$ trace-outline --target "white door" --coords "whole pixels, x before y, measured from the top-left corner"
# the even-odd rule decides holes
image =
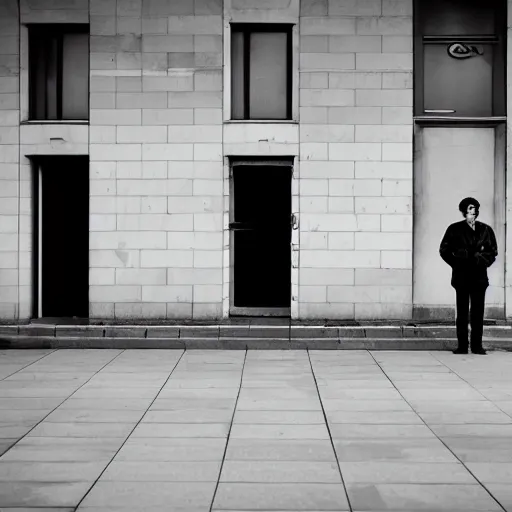
[[[416,140],[415,157],[414,208],[414,303],[416,307],[432,309],[445,308],[454,308],[455,294],[450,284],[451,269],[439,256],[439,246],[445,231],[449,224],[462,220],[462,215],[458,210],[458,204],[464,198],[470,196],[476,198],[481,204],[479,220],[490,225],[497,232],[495,221],[495,137],[494,128],[483,128],[434,127],[422,129]],[[490,285],[486,297],[487,306],[504,306],[504,247],[498,246],[499,255],[497,260],[489,270]]]

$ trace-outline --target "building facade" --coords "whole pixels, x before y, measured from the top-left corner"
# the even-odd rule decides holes
[[[450,270],[437,254],[447,224],[462,219],[456,207],[463,196],[474,195],[482,204],[480,220],[492,225],[498,237],[499,256],[490,273],[486,316],[501,319],[512,316],[511,252],[506,252],[512,206],[507,176],[512,160],[507,148],[507,88],[511,81],[507,57],[509,26],[507,0],[89,0],[0,0],[0,319],[10,322],[42,317],[88,317],[96,319],[218,319],[234,315],[274,315],[302,319],[436,319],[454,317],[454,293],[449,284]]]

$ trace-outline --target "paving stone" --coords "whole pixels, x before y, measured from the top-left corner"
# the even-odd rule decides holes
[[[326,413],[327,418],[330,423],[355,424],[396,425],[424,425],[423,421],[415,412],[401,411],[380,411],[376,412],[362,411],[331,411]]]
[[[18,438],[0,438],[0,456],[2,455],[14,445],[18,440]]]
[[[234,424],[231,430],[230,438],[235,439],[321,439],[329,439],[329,435],[325,425],[310,425],[294,424],[290,425],[274,424],[265,425],[261,424],[246,425]]]
[[[439,413],[418,413],[427,424],[444,424],[448,425],[463,424],[476,424],[480,425],[487,424],[512,424],[512,418],[505,413],[497,412],[457,412],[453,413],[449,412],[443,412]]]
[[[62,399],[56,398],[0,398],[0,410],[51,410],[58,406],[62,403]]]
[[[115,399],[119,398],[124,399],[152,399],[159,393],[159,388],[151,387],[127,388],[116,387],[116,388],[104,386],[102,387],[87,387],[85,386],[72,395],[74,399],[92,399],[96,398],[109,399]]]
[[[501,438],[497,439],[485,437],[463,437],[459,436],[457,437],[444,437],[443,441],[456,455],[462,462],[482,462],[505,463],[512,463],[512,438]]]
[[[30,482],[94,482],[99,476],[106,466],[106,462],[23,462],[7,462],[0,459],[0,482],[19,482],[23,481]]]
[[[320,400],[290,400],[263,400],[239,399],[237,403],[237,410],[260,411],[258,410],[275,411],[281,411],[285,410],[296,411],[321,411],[321,405]]]
[[[280,388],[273,389],[263,388],[260,389],[256,388],[242,388],[239,397],[240,400],[249,400],[253,399],[258,400],[288,400],[286,399],[295,400],[309,400],[318,399],[318,393],[316,388],[300,388],[296,389]]]
[[[436,439],[435,434],[426,426],[421,424],[407,425],[365,424],[343,424],[329,423],[330,433],[333,439],[372,439],[395,438],[411,438],[418,439],[425,438]]]
[[[33,429],[27,437],[50,437],[91,438],[118,438],[127,437],[135,426],[135,421],[133,424],[121,423],[57,423],[43,422]]]
[[[233,424],[247,424],[251,425],[258,424],[280,424],[311,425],[315,424],[324,425],[325,419],[321,411],[245,411],[239,410],[235,412]]]
[[[145,437],[167,437],[190,438],[226,438],[229,431],[229,423],[142,423],[137,426],[132,435],[134,438]]]
[[[218,388],[196,389],[185,389],[181,388],[171,389],[167,388],[162,390],[158,395],[158,399],[169,398],[174,398],[172,399],[180,398],[195,399],[193,398],[211,399],[224,398],[222,399],[236,398],[239,390],[238,387],[231,387],[227,388]]]
[[[91,398],[77,398],[71,397],[64,402],[59,408],[61,410],[122,410],[145,411],[153,401],[150,399],[117,399],[111,398],[103,399],[99,398],[95,399]]]
[[[169,462],[155,461],[147,462],[141,461],[131,462],[114,460],[102,476],[102,481],[145,482],[218,482],[221,465],[221,461],[209,462],[187,462],[183,461],[177,462]]]
[[[498,443],[501,438],[507,438],[512,439],[512,424],[502,424],[492,425],[488,424],[458,425],[439,425],[431,424],[430,427],[440,438],[457,436],[466,437],[481,437],[496,438]]]
[[[449,413],[462,412],[489,413],[493,413],[500,412],[496,405],[489,401],[462,401],[458,402],[450,401],[423,400],[419,401],[410,401],[412,408],[420,413],[432,413],[451,412]]]
[[[425,390],[409,390],[401,389],[402,394],[406,400],[420,400],[424,399],[441,401],[448,400],[458,401],[467,400],[485,400],[485,398],[476,390],[470,388],[466,389],[458,389],[454,390],[450,389],[435,390],[431,389]]]
[[[146,413],[143,419],[142,423],[230,423],[234,412],[230,409],[196,409],[194,410],[184,410],[162,411],[151,410]]]
[[[189,378],[187,379],[173,378],[168,381],[165,387],[162,391],[162,394],[169,390],[178,389],[198,389],[196,390],[204,389],[221,388],[234,389],[238,390],[241,382],[241,375],[236,378],[228,379],[197,379]]]
[[[98,439],[90,438],[48,438],[26,437],[21,440],[6,453],[2,456],[2,461],[78,462],[89,462],[110,460],[121,446],[125,439],[121,438]]]
[[[49,387],[41,385],[40,387],[22,387],[11,389],[0,389],[0,399],[5,398],[11,398],[15,399],[22,398],[32,398],[36,399],[41,398],[50,398],[65,399],[77,390],[78,386],[68,387]]]
[[[279,461],[324,461],[329,462],[335,460],[334,452],[330,441],[322,440],[286,440],[264,439],[230,439],[228,445],[226,453],[226,460],[256,460]]]
[[[351,504],[354,510],[374,511],[379,510],[430,510],[451,512],[456,511],[483,511],[488,512],[502,510],[498,505],[480,485],[464,485],[450,484],[446,485],[430,484],[348,484],[347,490]]]
[[[149,461],[153,462],[160,461],[168,462],[221,461],[223,457],[226,444],[226,440],[218,438],[201,439],[171,438],[134,438],[129,438],[116,457],[115,461]]]
[[[378,389],[335,389],[323,387],[319,387],[320,395],[322,400],[329,399],[352,400],[375,400],[379,399],[384,400],[402,400],[399,392],[392,388]]]
[[[389,380],[365,380],[359,379],[353,380],[345,379],[317,378],[317,384],[321,393],[324,388],[334,390],[338,389],[345,390],[359,389],[366,390],[394,389],[394,387]]]
[[[322,403],[326,412],[339,411],[364,412],[408,412],[412,411],[411,407],[403,400],[361,400],[339,399],[322,399]]]
[[[107,503],[112,507],[129,507],[145,510],[149,507],[161,507],[161,509],[172,510],[201,508],[205,509],[211,505],[216,485],[214,482],[199,483],[181,482],[177,483],[171,482],[98,482],[83,501],[83,506],[103,507]]]
[[[91,486],[91,482],[50,483],[32,482],[2,482],[0,485],[0,507],[75,507],[86,493]]]
[[[236,401],[236,396],[232,398],[157,398],[152,404],[150,408],[151,411],[156,410],[168,411],[177,410],[183,410],[218,409],[234,409]]]
[[[26,423],[10,423],[0,422],[0,438],[20,438],[27,434],[35,425],[38,422]]]
[[[336,439],[333,442],[340,462],[372,462],[382,461],[435,462],[454,462],[455,459],[452,453],[437,439],[394,439],[386,438],[388,439],[340,440]]]
[[[392,462],[340,462],[341,472],[345,483],[369,483],[378,484],[401,483],[435,484],[476,484],[476,481],[462,464],[457,462],[451,463],[414,463]]]
[[[512,482],[512,463],[487,463],[469,462],[465,464],[471,472],[475,475],[477,479],[484,483],[509,484]]]
[[[341,484],[294,484],[276,483],[272,484],[220,483],[215,497],[214,508],[237,509],[243,510],[249,504],[253,510],[291,510],[295,511],[314,510],[349,510],[344,488]]]
[[[488,490],[498,501],[506,510],[512,510],[512,491],[510,483],[505,484],[493,483],[491,484],[487,484],[486,487]]]
[[[48,423],[126,423],[134,425],[142,418],[144,411],[124,410],[91,410],[63,409],[59,408],[45,418],[45,424]]]
[[[295,462],[279,461],[226,461],[223,466],[220,481],[225,482],[284,483],[342,483],[338,466],[335,462],[315,462],[311,461],[305,462],[293,461]]]

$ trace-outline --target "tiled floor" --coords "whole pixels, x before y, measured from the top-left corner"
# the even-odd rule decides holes
[[[37,351],[0,351],[0,478],[0,512],[132,511],[213,512],[238,511],[421,511],[425,512],[512,511],[512,353],[495,352],[485,356],[455,356],[448,352],[288,351],[41,350]]]

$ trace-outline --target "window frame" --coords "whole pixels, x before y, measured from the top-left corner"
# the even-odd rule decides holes
[[[90,25],[81,23],[51,23],[45,24],[34,23],[32,24],[27,24],[28,34],[28,121],[38,122],[54,121],[54,122],[82,120],[89,121],[90,89],[88,82],[87,107],[87,114],[85,118],[72,119],[68,119],[63,116],[63,64],[64,36],[68,34],[83,34],[87,35],[88,55],[90,55]],[[36,82],[37,70],[36,72],[37,61],[34,57],[34,48],[37,43],[41,43],[43,39],[46,44],[53,40],[57,40],[56,75],[56,119],[51,119],[48,115],[48,102],[46,97],[42,100],[44,103],[44,117],[40,117],[36,115],[37,108],[41,100],[38,96],[38,92]],[[87,64],[87,74],[89,77],[90,71],[89,58]]]
[[[496,1],[495,18],[495,33],[487,35],[459,35],[455,34],[445,35],[430,35],[424,33],[421,17],[423,10],[420,4],[429,0],[414,0],[413,11],[413,23],[414,35],[413,39],[414,69],[413,79],[414,85],[414,97],[413,101],[414,117],[419,119],[440,118],[447,120],[461,118],[473,119],[505,116],[507,103],[506,80],[506,57],[507,47],[506,43],[507,31],[506,3],[502,0]],[[426,45],[443,44],[448,44],[452,42],[458,42],[474,44],[492,44],[495,49],[494,54],[492,76],[492,116],[472,116],[452,114],[447,112],[431,113],[425,112],[424,55]]]
[[[231,111],[230,118],[233,121],[265,121],[288,122],[293,121],[293,32],[294,24],[290,23],[233,23],[230,24],[230,51],[231,75],[229,78],[231,86],[230,111]],[[285,118],[251,117],[250,94],[250,66],[251,62],[250,41],[250,37],[253,32],[274,33],[282,33],[286,34],[286,116]],[[243,107],[244,113],[242,118],[236,118],[233,115],[233,82],[234,78],[233,59],[233,41],[235,33],[242,33],[244,46],[243,51]]]

